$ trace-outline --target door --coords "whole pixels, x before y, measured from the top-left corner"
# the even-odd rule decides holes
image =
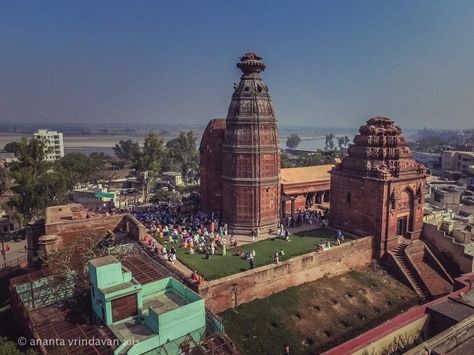
[[[399,235],[405,237],[407,236],[407,216],[402,216],[404,217],[399,217],[397,220],[397,235]]]

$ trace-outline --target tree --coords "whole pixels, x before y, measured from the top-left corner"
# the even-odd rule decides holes
[[[157,204],[161,202],[168,203],[169,203],[174,200],[176,200],[178,196],[177,196],[176,192],[171,191],[167,191],[160,189],[150,198],[150,202]]]
[[[94,152],[89,155],[89,167],[91,176],[91,180],[97,181],[98,180],[105,179],[107,176],[106,166],[111,160],[110,156],[102,152]]]
[[[18,148],[19,143],[17,142],[12,142],[8,143],[4,146],[3,151],[7,153],[11,153],[15,154]]]
[[[335,135],[332,133],[325,135],[325,149],[328,150],[333,150],[334,148],[334,143]]]
[[[135,156],[139,154],[140,150],[140,145],[136,142],[134,142],[130,139],[126,140],[120,140],[118,144],[116,144],[114,148],[113,147],[114,152],[118,159],[123,160],[129,163],[133,160]]]
[[[94,152],[89,155],[77,152],[71,152],[73,153],[68,153],[56,163],[57,168],[61,170],[67,180],[69,188],[73,188],[77,183],[85,183],[95,181],[105,177],[105,166],[111,159],[110,155],[100,152],[101,153]]]
[[[428,136],[420,139],[416,141],[415,148],[417,151],[430,152],[439,152],[443,150],[448,143],[447,141],[440,137],[436,136]]]
[[[85,154],[77,152],[71,152],[73,153],[68,153],[62,158],[58,162],[58,164],[66,174],[69,188],[73,188],[77,183],[82,182],[87,182],[89,175],[89,157]]]
[[[3,194],[7,189],[7,185],[8,175],[7,168],[3,167],[0,167],[0,196],[4,195]]]
[[[286,145],[287,147],[291,149],[295,149],[301,142],[301,138],[296,134],[292,134],[287,138]]]
[[[323,150],[319,149],[313,153],[309,153],[301,155],[296,162],[296,166],[300,167],[303,166],[309,166],[329,164],[333,163],[335,159],[341,157],[339,152],[332,150]]]
[[[188,133],[180,132],[178,137],[167,142],[166,146],[168,150],[168,154],[169,160],[168,165],[178,170],[181,174],[186,184],[188,184],[197,180],[199,167],[199,156],[197,148],[197,141],[193,131],[186,132]]]
[[[281,152],[280,155],[280,164],[281,168],[290,168],[294,166],[293,162],[290,160],[289,156],[285,152]]]
[[[0,337],[0,355],[23,355],[25,354],[32,355],[37,353],[32,349],[27,349],[25,353],[19,350],[16,343],[12,341],[8,340],[8,338],[4,337]],[[24,345],[28,345],[30,344],[26,344]]]
[[[338,142],[338,145],[339,149],[346,148],[350,140],[348,136],[342,136],[337,138]]]
[[[134,169],[135,174],[140,181],[144,184],[145,188],[144,202],[148,202],[149,191],[154,184],[162,169],[162,163],[165,153],[164,141],[162,137],[154,133],[149,133],[145,138],[143,147],[138,154],[134,156],[131,167]]]
[[[55,169],[52,163],[45,161],[45,153],[44,143],[40,140],[34,138],[30,140],[24,139],[19,143],[17,151],[15,155],[17,160],[9,165],[10,171],[10,176],[15,182],[11,189],[13,195],[7,203],[7,207],[17,219],[17,222],[22,226],[27,223],[33,218],[41,215],[45,207],[55,204],[60,204],[67,201],[67,180],[62,169]]]

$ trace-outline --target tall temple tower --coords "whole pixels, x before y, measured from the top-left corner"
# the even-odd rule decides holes
[[[360,127],[359,133],[354,139],[354,144],[350,146],[347,156],[331,171],[330,222],[333,227],[355,232],[362,235],[374,235],[375,257],[382,258],[386,252],[393,250],[401,238],[416,239],[420,238],[423,222],[423,210],[425,198],[426,178],[430,171],[414,160],[399,127],[388,117],[373,117],[367,121],[366,125]]]
[[[232,231],[236,233],[248,234],[259,227],[261,233],[267,233],[275,229],[278,221],[280,165],[278,141],[277,121],[267,86],[262,82],[261,73],[267,67],[262,62],[260,57],[254,53],[247,53],[240,60],[237,66],[243,73],[239,84],[235,86],[227,116],[222,158],[223,162],[222,184],[223,200],[223,216]]]

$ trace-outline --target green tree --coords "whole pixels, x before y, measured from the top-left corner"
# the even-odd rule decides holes
[[[112,158],[108,155],[102,152],[94,152],[89,155],[89,167],[91,176],[91,180],[95,181],[107,178],[108,176],[107,168],[107,164],[111,163]]]
[[[162,170],[162,164],[165,153],[164,141],[162,137],[154,133],[149,133],[145,138],[143,147],[138,154],[134,156],[131,166],[137,177],[145,186],[145,197],[144,195],[145,204],[148,200],[149,192]]]
[[[319,149],[313,153],[309,153],[299,156],[295,166],[309,166],[329,164],[333,163],[335,158],[340,158],[341,156],[339,152],[332,150],[323,150]]]
[[[3,167],[0,167],[0,196],[2,196],[5,192],[7,189],[8,172],[7,168]]]
[[[11,189],[13,195],[7,203],[7,207],[17,219],[17,222],[21,225],[28,223],[33,218],[42,215],[44,208],[50,205],[64,203],[67,199],[67,180],[61,169],[55,169],[52,163],[45,161],[45,153],[44,143],[40,140],[32,138],[31,140],[23,139],[19,144],[16,154],[17,161],[10,164],[10,176],[15,182]]]
[[[285,152],[281,152],[280,155],[280,162],[281,168],[290,168],[294,166],[293,162],[290,160],[289,156]]]
[[[0,355],[22,355],[26,354],[30,355],[37,354],[33,349],[27,349],[26,352],[21,352],[23,351],[19,350],[16,343],[7,339],[6,337],[0,337]]]
[[[60,169],[67,181],[69,188],[73,188],[77,183],[84,183],[97,181],[106,176],[106,164],[111,161],[111,156],[101,152],[99,153],[95,152],[88,155],[77,152],[71,152],[73,153],[68,153],[61,159],[60,159],[56,165],[57,169]]]
[[[340,149],[346,148],[350,140],[348,136],[342,136],[337,138],[339,150]]]
[[[428,136],[420,139],[416,141],[415,148],[417,151],[430,152],[439,152],[443,150],[448,143],[448,142],[440,137],[434,136]]]
[[[301,142],[301,138],[296,134],[292,134],[287,138],[286,145],[287,147],[291,149],[295,149]]]
[[[66,175],[69,187],[71,188],[75,185],[80,182],[86,182],[89,176],[89,157],[85,154],[77,152],[73,152],[71,153],[67,153],[64,157],[59,160],[58,164],[62,169]]]
[[[168,152],[169,161],[166,162],[172,167],[180,172],[186,184],[188,184],[197,180],[199,167],[199,156],[197,148],[197,141],[193,131],[186,132],[188,133],[180,132],[178,137],[168,141],[166,145]]]
[[[113,147],[114,152],[118,159],[123,160],[129,163],[133,160],[135,156],[139,154],[140,150],[140,145],[136,142],[134,142],[130,139],[126,140],[120,140],[118,144],[116,144],[114,148]]]
[[[11,153],[15,154],[18,148],[19,143],[17,142],[10,142],[5,145],[3,149],[4,152]]]
[[[168,203],[172,201],[177,199],[178,197],[177,193],[172,191],[167,191],[159,189],[150,199],[150,203],[151,202],[156,204],[161,202]]]

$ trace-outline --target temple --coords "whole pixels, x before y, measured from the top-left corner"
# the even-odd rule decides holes
[[[278,221],[280,202],[280,165],[278,141],[277,121],[267,86],[262,82],[261,73],[266,67],[259,56],[254,53],[246,53],[236,65],[243,73],[239,84],[235,85],[225,124],[220,120],[211,121],[206,129],[201,142],[201,193],[204,209],[220,211],[222,206],[223,218],[234,233],[246,234],[258,230],[262,233],[275,232]],[[222,148],[219,143],[224,132]],[[219,175],[222,168],[222,176]]]
[[[414,160],[399,127],[388,117],[373,117],[367,121],[367,125],[360,126],[359,133],[354,139],[354,144],[350,146],[347,156],[331,172],[331,195],[330,199],[331,211],[331,225],[336,228],[354,232],[360,235],[369,234],[374,236],[374,250],[377,257],[383,257],[387,251],[393,251],[401,238],[415,240],[420,238],[423,224],[423,209],[425,198],[426,176],[430,173],[425,167]]]

